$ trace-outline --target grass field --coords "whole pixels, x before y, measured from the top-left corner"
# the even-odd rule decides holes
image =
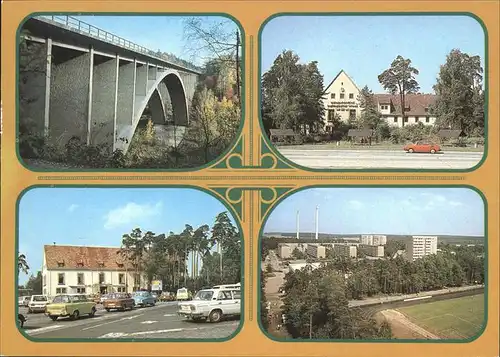
[[[463,339],[472,337],[478,334],[484,322],[484,294],[476,295],[446,300],[400,308],[396,310],[405,315],[409,320],[430,332],[440,336],[442,338],[456,338]]]

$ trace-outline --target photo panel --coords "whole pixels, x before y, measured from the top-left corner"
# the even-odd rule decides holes
[[[305,169],[342,171],[363,170],[406,171],[411,170],[471,171],[481,165],[487,154],[487,30],[480,19],[470,13],[371,13],[367,14],[351,13],[324,14],[287,13],[273,15],[261,26],[259,36],[260,105],[261,125],[267,139],[284,158]]]
[[[266,219],[260,235],[260,327],[267,336],[276,341],[394,342],[469,342],[479,337],[486,327],[487,313],[487,203],[481,192],[470,186],[337,186],[309,187],[289,195],[277,203]]]
[[[239,223],[225,204],[203,190],[190,187],[84,187],[74,186],[40,187],[27,189],[18,200],[18,227],[16,259],[17,271],[16,307],[11,310],[16,312],[17,327],[24,337],[34,342],[151,341],[223,341],[233,338],[239,331],[243,321],[243,234]]]
[[[32,14],[22,22],[18,28],[17,91],[17,116],[18,159],[29,169],[36,171],[60,171],[148,169],[190,170],[202,168],[222,156],[232,147],[242,128],[244,33],[239,23],[228,15],[189,14],[185,15],[167,14],[50,14]]]

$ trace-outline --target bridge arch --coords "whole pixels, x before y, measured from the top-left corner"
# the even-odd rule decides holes
[[[148,103],[150,103],[152,112],[153,120],[154,124],[165,124],[166,116],[165,105],[165,101],[159,90],[159,85],[163,83],[166,87],[171,100],[174,122],[175,125],[185,126],[189,126],[188,102],[184,84],[178,72],[174,70],[168,70],[159,73],[159,75],[152,86],[148,90],[147,94],[142,103],[137,103],[138,107],[135,112],[134,123],[134,131]]]

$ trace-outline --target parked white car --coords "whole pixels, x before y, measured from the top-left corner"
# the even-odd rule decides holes
[[[28,304],[28,313],[39,312],[45,312],[45,309],[48,303],[48,297],[44,295],[32,295],[30,300]]]
[[[197,292],[192,301],[179,303],[179,307],[178,314],[194,321],[207,320],[211,322],[219,322],[223,317],[230,316],[237,316],[241,315],[241,295],[240,284],[226,285],[215,286],[210,289],[203,289]]]

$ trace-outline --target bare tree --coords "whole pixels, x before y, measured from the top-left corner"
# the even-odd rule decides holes
[[[240,51],[241,43],[239,30],[232,20],[226,19],[219,21],[209,21],[209,17],[191,17],[184,20],[184,39],[186,43],[185,50],[190,56],[192,60],[195,58],[206,60],[211,60],[216,59],[219,61],[232,63],[235,67],[236,71],[236,94],[239,99],[240,93]]]

